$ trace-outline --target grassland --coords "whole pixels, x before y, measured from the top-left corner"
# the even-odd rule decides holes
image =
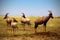
[[[24,31],[23,26],[24,28],[23,24],[22,26],[20,21],[21,19],[21,17],[20,16],[10,16],[11,20],[12,18],[12,17],[16,18],[18,21],[17,26],[18,24],[18,30],[17,28],[15,33],[14,31],[14,34],[17,36],[13,36],[13,33],[12,28],[10,26],[6,26],[6,22],[3,18],[3,16],[0,16],[0,40],[60,40],[60,17],[54,17],[54,18],[49,20],[47,24],[47,29],[46,27],[47,32],[45,33],[43,32],[44,28],[43,29],[43,24],[38,26],[40,27],[37,28],[37,33],[34,32],[34,23],[35,19],[41,17],[39,16],[28,16],[27,19],[28,17],[31,21],[31,26],[25,25],[25,29]]]

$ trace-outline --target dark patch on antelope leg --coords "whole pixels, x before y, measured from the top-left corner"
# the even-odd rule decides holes
[[[29,22],[27,23],[29,27],[31,27],[31,23]]]
[[[44,23],[44,27],[45,31],[43,32],[46,32],[46,23]]]
[[[35,23],[35,33],[37,33],[37,29],[38,25],[39,24]]]

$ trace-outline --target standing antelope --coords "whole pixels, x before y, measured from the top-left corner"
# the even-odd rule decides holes
[[[17,22],[18,22],[15,18],[11,19],[10,19],[8,15],[10,13],[6,13],[5,17],[3,18],[6,19],[7,27],[9,24],[12,29],[13,29],[13,35],[15,30],[16,31],[15,29],[19,27],[17,27]]]
[[[21,22],[24,26],[26,24],[30,25],[30,19],[26,18],[25,14],[23,12],[22,15],[23,13],[22,17]],[[25,29],[25,28],[24,27],[24,29]]]
[[[13,21],[9,18],[8,14],[10,13],[6,13],[6,16],[5,14],[4,19],[6,19],[7,26],[10,25],[11,25],[11,21]]]
[[[18,21],[14,18],[13,17],[11,24],[11,26],[13,30],[13,36],[16,31],[15,29],[17,28],[18,29],[17,23]]]
[[[34,28],[35,26],[35,33],[36,31],[36,30],[38,26],[39,25],[44,24],[44,28],[46,33],[46,25],[49,19],[52,18],[53,18],[52,12],[51,11],[47,11],[49,12],[49,15],[48,16],[36,19],[34,24],[35,24]]]

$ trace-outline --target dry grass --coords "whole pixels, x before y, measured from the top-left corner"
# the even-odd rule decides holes
[[[6,26],[6,23],[4,19],[3,21],[3,16],[0,16],[0,40],[60,40],[60,17],[54,17],[54,19],[50,19],[47,24],[47,32],[43,32],[44,28],[43,30],[43,25],[39,25],[39,27],[37,29],[37,33],[34,32],[34,23],[35,19],[39,17],[40,16],[30,16],[27,18],[31,19],[31,26],[25,25],[25,30],[24,32],[23,25],[21,25],[21,21],[20,23],[21,17],[19,16],[13,16],[14,17],[19,21],[17,25],[18,25],[18,30],[17,28],[15,33],[14,31],[14,35],[16,36],[13,36],[13,32],[11,27],[10,26]],[[11,16],[10,16],[11,19],[13,17]]]

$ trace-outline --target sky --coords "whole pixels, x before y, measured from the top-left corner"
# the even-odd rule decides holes
[[[14,15],[12,16],[16,15],[14,16],[20,16],[22,14],[20,13],[25,13],[26,16],[44,16],[48,15],[48,10],[52,11],[53,15],[56,16],[60,16],[60,0],[0,0],[0,15],[6,15],[4,14],[9,13],[9,15]]]

